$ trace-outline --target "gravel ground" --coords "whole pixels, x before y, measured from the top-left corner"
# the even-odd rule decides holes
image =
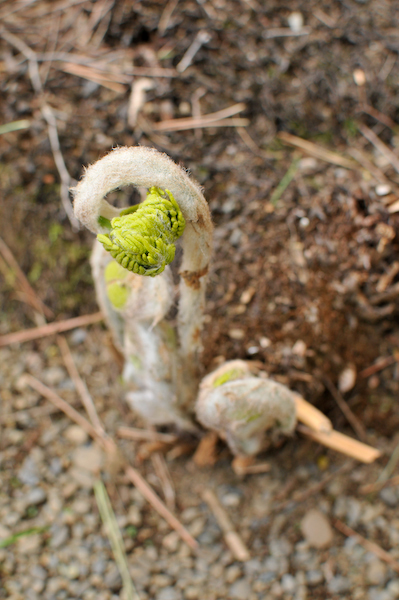
[[[7,348],[0,351],[2,385],[3,391],[0,464],[2,483],[0,493],[0,541],[21,532],[26,534],[0,550],[0,597],[12,600],[95,599],[108,600],[122,597],[122,582],[100,519],[92,488],[100,473],[106,483],[126,547],[130,572],[141,599],[170,600],[223,599],[254,600],[277,598],[301,600],[308,598],[347,598],[375,600],[393,600],[399,597],[399,574],[351,537],[346,538],[333,527],[334,520],[339,519],[388,550],[392,559],[399,560],[399,521],[397,514],[399,487],[384,488],[378,495],[361,496],[360,487],[375,480],[380,467],[355,464],[326,451],[299,437],[290,440],[267,456],[271,469],[269,473],[240,479],[232,472],[227,454],[223,451],[215,467],[199,470],[188,456],[167,463],[176,489],[178,516],[201,546],[196,556],[146,503],[138,491],[110,469],[102,450],[89,440],[85,432],[59,413],[50,414],[51,407],[33,391],[23,386],[22,373],[31,372],[72,402],[75,392],[53,340],[39,341],[35,349]],[[68,336],[74,357],[84,375],[101,417],[110,433],[131,420],[129,415],[125,418],[111,406],[120,389],[103,367],[113,361],[105,342],[108,335],[97,326],[87,330],[77,330]],[[249,549],[252,558],[244,564],[235,561],[208,506],[201,500],[201,490],[212,487]],[[119,445],[134,464],[139,464],[139,444],[120,440]],[[149,460],[142,463],[139,468],[162,496],[160,484]],[[388,453],[396,444],[370,436],[371,441]],[[315,483],[326,481],[319,491],[312,492]]]

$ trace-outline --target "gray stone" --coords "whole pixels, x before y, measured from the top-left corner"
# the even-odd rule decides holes
[[[77,468],[86,470],[93,473],[97,473],[101,469],[103,465],[103,461],[104,457],[101,448],[95,444],[91,444],[90,446],[84,447],[79,447],[73,452],[72,459],[74,464]]]
[[[29,491],[26,497],[26,506],[33,506],[41,504],[45,502],[47,498],[47,494],[43,488],[37,487]]]
[[[59,548],[64,545],[67,541],[69,537],[69,531],[67,526],[61,526],[54,524],[52,528],[52,536],[50,542],[50,546],[53,548]]]
[[[40,480],[36,463],[35,462],[32,457],[28,456],[24,461],[21,468],[18,472],[18,477],[21,482],[29,486],[33,486],[38,484]]]
[[[292,544],[285,538],[281,538],[279,539],[271,540],[269,548],[270,554],[274,557],[284,557],[289,556],[292,552]]]
[[[392,600],[396,600],[399,596],[399,578],[391,580],[388,584],[387,583],[386,589],[390,594]]]
[[[229,598],[240,600],[248,600],[251,593],[250,583],[245,579],[240,579],[231,585],[229,592]]]
[[[309,570],[306,574],[306,580],[308,584],[309,585],[314,586],[312,585],[317,585],[322,583],[324,579],[324,576],[322,571],[317,569],[311,569],[313,570]]]
[[[388,591],[377,587],[370,587],[368,593],[368,600],[392,600],[392,597]]]
[[[155,599],[156,600],[182,600],[182,596],[181,591],[174,587],[165,587],[156,594]]]
[[[287,574],[284,574],[281,580],[281,585],[284,591],[285,592],[290,593],[292,594],[295,590],[297,586],[297,583],[295,577],[290,574],[286,573]]]
[[[303,534],[309,545],[318,548],[322,548],[331,544],[333,537],[332,529],[328,520],[323,513],[316,509],[311,509],[306,514],[301,523],[301,529]]]
[[[104,579],[105,586],[112,591],[118,591],[121,589],[122,585],[122,580],[119,572],[116,566],[112,566],[110,570],[106,575]]]
[[[383,562],[376,558],[369,563],[366,570],[366,574],[367,582],[372,585],[382,586],[385,583],[387,575],[387,566]]]
[[[382,490],[381,491],[379,495],[382,500],[390,507],[396,507],[398,504],[398,497],[396,488],[386,488]]]
[[[351,583],[349,579],[345,577],[339,575],[333,577],[328,583],[328,589],[330,593],[336,594],[349,591],[351,588]]]
[[[64,368],[58,366],[54,366],[43,370],[41,376],[45,384],[51,387],[56,386],[62,381],[66,378],[66,372]]]

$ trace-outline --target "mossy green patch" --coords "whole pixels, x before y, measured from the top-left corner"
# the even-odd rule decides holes
[[[214,381],[213,386],[215,388],[220,386],[230,381],[235,380],[241,378],[244,373],[242,370],[238,369],[232,369],[228,371],[227,371],[221,375]]]

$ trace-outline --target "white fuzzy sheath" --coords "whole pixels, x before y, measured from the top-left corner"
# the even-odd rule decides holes
[[[288,435],[294,429],[296,422],[296,412],[294,394],[286,387],[272,380],[252,376],[247,364],[239,359],[225,363],[202,380],[196,407],[197,420],[206,428],[216,431],[221,438],[225,440],[234,454],[248,456],[256,454],[265,447],[267,440],[266,435],[271,435],[277,431]]]
[[[200,336],[202,325],[206,280],[212,248],[212,225],[208,206],[197,183],[190,179],[186,172],[172,161],[168,156],[155,150],[144,147],[122,147],[114,150],[87,169],[82,180],[74,190],[74,209],[76,217],[89,229],[96,234],[108,232],[98,224],[99,216],[111,219],[119,214],[118,210],[110,205],[104,198],[110,191],[133,184],[149,188],[153,186],[169,190],[173,195],[179,206],[186,221],[186,228],[182,238],[183,258],[181,267],[180,298],[178,316],[179,358],[178,389],[179,405],[185,405],[189,411],[197,393],[199,366],[198,361],[201,347]]]

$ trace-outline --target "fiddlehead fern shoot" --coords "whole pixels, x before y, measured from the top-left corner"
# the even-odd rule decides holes
[[[121,212],[121,216],[113,218],[110,224],[112,230],[107,234],[98,234],[97,238],[111,255],[120,265],[128,270],[141,275],[155,276],[164,271],[166,265],[173,261],[175,254],[175,247],[174,243],[183,233],[185,226],[185,221],[178,205],[170,191],[151,186],[146,199],[143,203]]]

